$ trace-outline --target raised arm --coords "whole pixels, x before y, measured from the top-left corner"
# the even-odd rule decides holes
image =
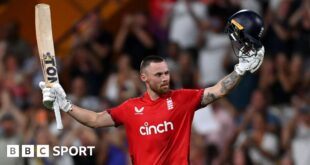
[[[119,31],[116,36],[115,39],[113,46],[113,48],[116,53],[120,53],[122,50],[124,46],[125,42],[126,39],[132,25],[132,19],[133,19],[131,15],[126,15],[123,20],[122,26],[120,27]]]
[[[234,71],[228,75],[221,80],[215,85],[211,87],[205,89],[204,92],[202,101],[202,105],[206,105],[226,95],[237,85],[241,78],[241,75],[237,75],[239,74],[235,71]]]
[[[114,126],[115,124],[111,116],[108,112],[105,111],[97,113],[77,106],[72,104],[71,103],[70,101],[66,99],[66,95],[63,89],[60,84],[55,84],[52,88],[46,87],[45,83],[40,81],[40,85],[39,85],[42,90],[43,96],[43,103],[46,108],[51,109],[52,109],[53,105],[47,103],[50,102],[57,103],[62,111],[65,112],[84,125],[94,128],[103,127]]]
[[[264,47],[262,47],[256,52],[258,53],[254,53],[250,56],[239,56],[239,63],[235,65],[235,68],[233,72],[225,77],[221,80],[215,85],[211,87],[205,89],[204,92],[201,104],[203,106],[205,106],[222,97],[228,94],[238,83],[245,72],[249,71],[253,73],[259,68],[262,63],[264,57],[264,53],[265,53]]]

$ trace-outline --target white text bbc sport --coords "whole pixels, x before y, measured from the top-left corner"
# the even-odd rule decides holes
[[[50,146],[48,145],[7,145],[7,157],[46,157],[55,156],[53,157],[59,156],[63,156],[64,154],[68,154],[71,156],[78,156],[76,155],[83,156],[92,156],[95,146],[69,146],[71,147],[65,146],[54,146],[50,151]],[[51,151],[51,155],[50,154]]]

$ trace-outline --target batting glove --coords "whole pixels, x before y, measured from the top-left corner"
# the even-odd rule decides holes
[[[49,109],[53,109],[53,104],[58,104],[59,107],[62,111],[67,112],[71,110],[72,110],[72,106],[71,102],[67,99],[66,98],[66,94],[62,87],[59,83],[53,84],[53,86],[51,87],[47,87],[45,83],[46,82],[40,82],[39,85],[42,91],[43,97],[43,103],[45,107]]]
[[[250,56],[245,57],[241,55],[239,55],[239,63],[235,65],[235,69],[234,70],[238,73],[236,74],[243,75],[247,71],[251,71],[249,72],[254,73],[261,65],[263,61],[265,50],[263,46],[256,52],[251,51],[250,53]],[[239,54],[241,53],[243,52],[239,52]]]

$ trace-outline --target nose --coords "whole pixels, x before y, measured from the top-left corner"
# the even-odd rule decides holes
[[[162,77],[162,82],[164,82],[164,83],[168,82],[169,78],[169,75],[168,74],[164,74]]]

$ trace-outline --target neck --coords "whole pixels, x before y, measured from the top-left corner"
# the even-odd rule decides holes
[[[148,90],[147,88],[147,91],[151,100],[153,101],[157,100],[160,96],[155,92],[149,88]]]

